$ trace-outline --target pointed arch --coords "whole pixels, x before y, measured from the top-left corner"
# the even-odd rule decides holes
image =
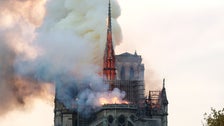
[[[125,67],[123,65],[121,68],[120,76],[121,80],[125,80]]]
[[[134,76],[135,72],[134,74],[134,69],[131,65],[129,73],[130,76],[129,77],[130,80],[134,80]]]

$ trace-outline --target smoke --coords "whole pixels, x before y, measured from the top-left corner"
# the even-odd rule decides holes
[[[145,93],[148,94],[149,89],[152,90],[161,90],[163,85],[163,83],[161,79],[160,77],[159,79],[159,75],[156,71],[155,73],[156,70],[152,69],[148,70],[150,69],[146,69],[145,72],[145,77],[146,75],[145,82],[146,83],[145,88],[148,90],[145,90]]]
[[[97,100],[103,96],[123,98],[125,93],[116,89],[108,93],[108,85],[104,83],[99,75],[102,69],[102,62],[106,39],[106,25],[108,0],[48,0],[4,0],[0,2],[0,78],[0,98],[3,100],[0,106],[0,114],[4,114],[13,109],[20,107],[24,107],[37,97],[44,98],[50,95],[54,95],[50,85],[56,85],[57,89],[56,99],[65,104],[67,108],[76,110],[82,113],[87,114],[97,108],[100,104]],[[119,44],[121,37],[121,30],[116,20],[120,13],[120,9],[117,1],[112,1],[112,12],[113,36],[115,45]]]
[[[34,58],[37,54],[34,47],[31,43],[35,36],[34,31],[36,27],[40,25],[43,19],[44,15],[44,7],[43,9],[44,0],[25,0],[21,1],[15,0],[1,0],[0,3],[0,97],[1,101],[0,108],[0,115],[4,114],[11,110],[15,108],[23,108],[27,102],[31,102],[34,97],[44,97],[47,89],[45,87],[47,84],[43,86],[38,85],[35,81],[29,78],[22,78],[18,75],[16,75],[14,67],[16,60],[18,56],[28,59]],[[36,14],[35,12],[41,12]]]
[[[84,40],[78,42],[78,43],[82,43],[84,41],[88,42],[86,46],[92,48],[82,52],[90,54],[88,58],[93,62],[97,64],[102,63],[102,59],[105,46],[106,34],[106,23],[108,7],[108,0],[90,0],[92,1],[84,0],[66,0],[64,1],[58,0],[50,2],[47,5],[48,12],[43,25],[40,30],[48,33],[51,32],[55,33],[56,32],[63,34],[63,35],[58,35],[64,38],[63,33],[64,31],[69,32],[73,36],[79,37]],[[115,44],[119,44],[121,37],[121,31],[116,19],[120,14],[120,9],[117,2],[112,1],[112,19],[114,40]],[[74,39],[73,37],[73,41],[75,41]]]

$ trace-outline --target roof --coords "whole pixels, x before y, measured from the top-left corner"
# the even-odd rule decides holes
[[[131,53],[126,52],[118,55],[116,56],[140,56],[136,54],[131,54]]]

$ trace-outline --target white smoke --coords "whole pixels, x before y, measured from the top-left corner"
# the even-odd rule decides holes
[[[39,96],[45,89],[44,84],[48,83],[55,84],[57,88],[57,98],[66,105],[67,108],[72,109],[78,109],[79,112],[86,114],[90,112],[100,105],[97,101],[102,95],[114,97],[115,96],[121,99],[124,97],[124,92],[121,92],[117,89],[111,92],[108,92],[108,85],[104,84],[101,77],[97,74],[102,71],[103,55],[105,47],[106,37],[106,25],[108,9],[108,0],[93,0],[89,1],[85,0],[51,0],[47,1],[45,10],[44,7],[46,0],[19,0],[21,1],[11,0],[7,1],[5,0],[1,2],[1,11],[0,15],[2,20],[0,22],[2,36],[1,47],[0,46],[2,54],[0,64],[0,69],[2,66],[6,69],[2,72],[1,80],[5,76],[10,77],[8,79],[1,83],[1,89],[6,90],[0,93],[2,98],[4,95],[13,96],[17,90],[19,95],[17,101],[26,104],[27,97],[32,96]],[[112,1],[112,20],[114,44],[118,45],[121,39],[121,31],[116,19],[120,14],[120,10],[117,1]],[[16,87],[16,90],[9,90],[4,87],[9,85],[5,81],[10,82],[13,80],[12,87]],[[26,90],[25,94],[23,90],[24,86]],[[4,99],[12,99],[12,97],[8,97]],[[6,106],[12,102],[6,102]],[[7,5],[10,9],[3,7]],[[9,66],[3,66],[3,64],[7,64]],[[19,84],[14,83],[19,81]],[[15,6],[10,7],[11,4]],[[2,16],[6,14],[8,16]],[[80,106],[85,108],[78,107]]]
[[[75,43],[83,43],[83,41],[87,41],[86,45],[87,49],[80,52],[89,54],[88,60],[97,64],[102,64],[103,54],[105,48],[106,36],[106,27],[107,29],[106,23],[108,8],[108,0],[65,0],[64,1],[60,0],[50,1],[47,5],[47,14],[44,22],[41,28],[40,27],[41,32],[47,32],[45,34],[51,32],[62,35],[58,35],[64,38],[64,32],[69,32],[71,36],[76,36],[83,39],[82,41],[73,39],[70,39],[77,42]],[[112,1],[112,18],[114,41],[116,45],[120,43],[121,37],[121,31],[116,19],[120,14],[120,9],[116,1]],[[70,44],[66,42],[62,44]],[[77,49],[78,48],[73,48],[73,50]]]

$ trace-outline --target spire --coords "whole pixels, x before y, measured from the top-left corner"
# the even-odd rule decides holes
[[[165,88],[165,78],[163,78],[163,88]]]
[[[168,103],[167,95],[166,94],[165,83],[165,79],[164,77],[163,82],[162,95],[162,100],[164,101],[162,101],[164,105],[167,105]]]
[[[105,80],[110,81],[116,80],[115,79],[116,75],[115,62],[115,55],[113,45],[112,37],[112,33],[111,16],[111,5],[110,0],[109,1],[108,16],[107,33],[107,38],[105,50],[104,54],[103,75],[104,73]],[[112,83],[110,83],[110,89],[112,90],[114,88],[114,84]]]
[[[111,4],[110,0],[109,0],[108,13],[108,27],[107,25],[108,29],[109,30],[112,32],[111,18]]]

